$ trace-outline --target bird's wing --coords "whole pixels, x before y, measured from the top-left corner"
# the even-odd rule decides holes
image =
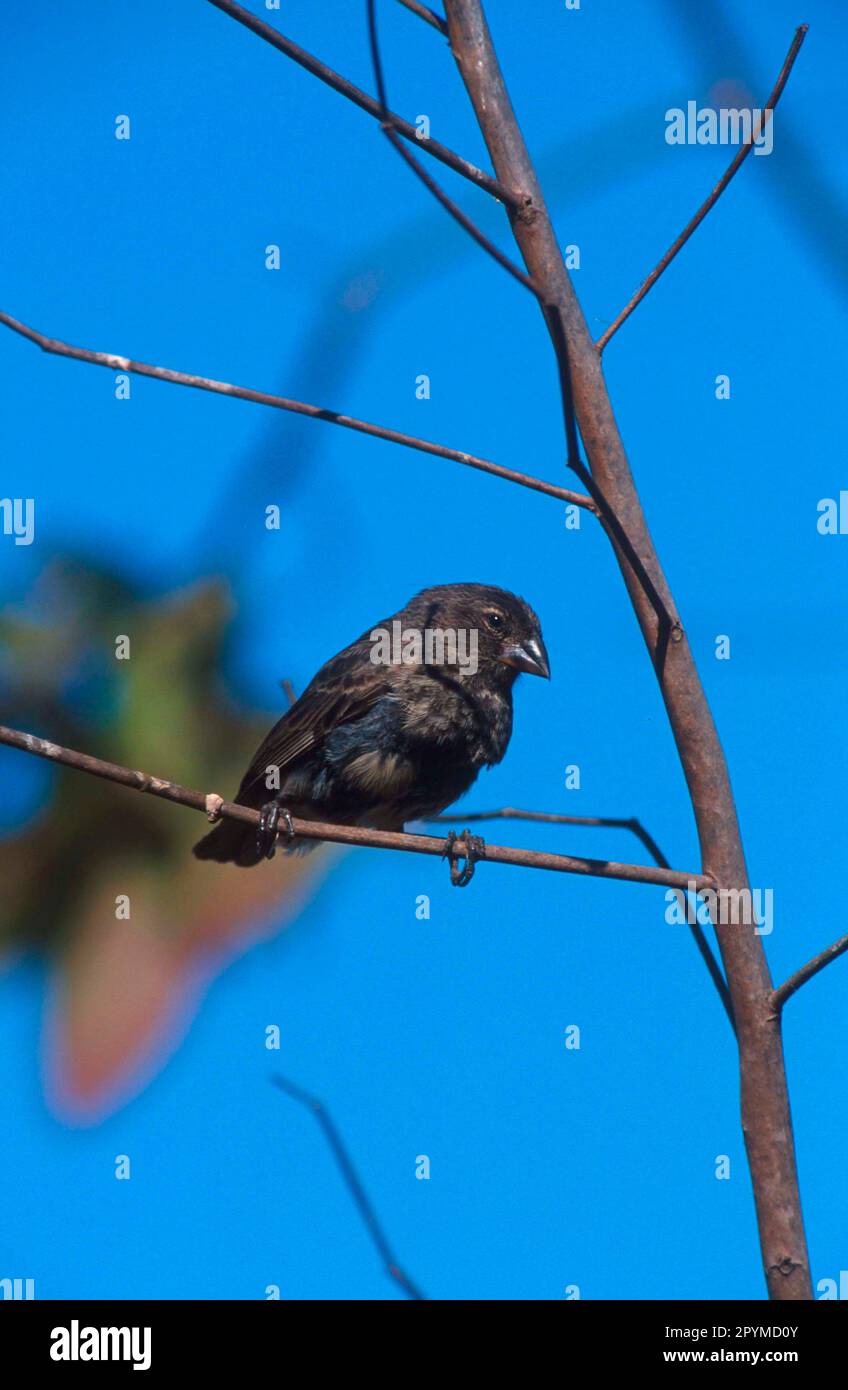
[[[387,667],[374,664],[368,658],[368,647],[363,655],[358,643],[340,653],[325,664],[301,696],[270,731],[254,756],[239,789],[237,800],[242,801],[260,781],[264,787],[268,767],[273,766],[283,771],[321,743],[332,730],[363,715],[391,690]]]

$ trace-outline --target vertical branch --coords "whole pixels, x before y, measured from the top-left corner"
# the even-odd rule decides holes
[[[533,216],[509,214],[513,233],[528,271],[546,303],[557,306],[568,346],[574,404],[594,479],[625,532],[675,626],[676,640],[669,643],[655,669],[688,787],[700,844],[703,869],[724,890],[746,890],[748,879],[737,816],[724,755],[686,637],[682,629],[645,520],[606,389],[600,359],[567,272],[536,176],[507,92],[479,0],[445,0],[450,43],[500,182],[523,189],[530,198]],[[718,921],[716,927],[738,1031],[742,1124],[752,1178],[764,1268],[770,1296],[776,1299],[810,1299],[812,1292],[801,1209],[779,1021],[771,1006],[772,985],[762,943],[752,929]],[[655,653],[662,637],[660,617],[626,556],[617,545],[613,548],[649,652]]]

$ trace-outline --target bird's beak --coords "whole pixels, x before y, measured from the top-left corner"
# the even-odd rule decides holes
[[[502,652],[499,658],[501,662],[518,670],[550,679],[550,667],[548,655],[542,638],[529,638],[522,643],[508,646]]]

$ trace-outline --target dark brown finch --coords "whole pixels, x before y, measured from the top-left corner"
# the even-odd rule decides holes
[[[549,663],[537,616],[524,601],[506,590],[481,584],[451,584],[425,589],[394,616],[369,629],[321,668],[301,696],[272,729],[256,753],[238,791],[236,802],[264,812],[261,832],[233,821],[222,821],[193,848],[196,857],[251,866],[274,851],[278,817],[293,817],[392,830],[445,809],[472,785],[482,767],[497,764],[504,757],[512,731],[512,686],[520,670],[549,678]],[[289,836],[287,848],[306,849],[311,843]]]

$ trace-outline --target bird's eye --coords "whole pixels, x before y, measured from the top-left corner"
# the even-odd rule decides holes
[[[484,616],[484,620],[488,628],[494,632],[498,632],[502,630],[504,622],[503,616],[498,612],[494,610],[487,612]]]

